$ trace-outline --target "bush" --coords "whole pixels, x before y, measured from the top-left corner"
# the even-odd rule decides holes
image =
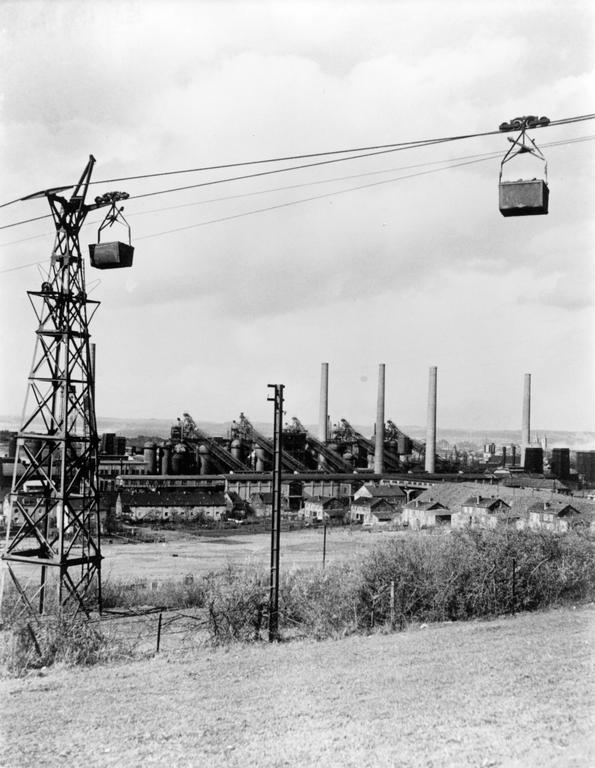
[[[391,615],[390,584],[394,586],[394,615],[399,622],[456,620],[540,608],[566,601],[574,601],[592,598],[595,591],[595,568],[592,542],[577,534],[560,535],[533,531],[469,529],[438,537],[414,536],[388,542],[376,549],[363,561],[361,600],[369,626],[387,621]]]
[[[204,579],[205,604],[208,614],[208,628],[211,639],[215,644],[228,643],[234,641],[251,641],[260,639],[260,633],[264,623],[268,620],[268,609],[269,587],[268,574],[260,570],[239,569],[229,565],[224,572],[210,574]]]
[[[342,636],[369,630],[375,626],[403,627],[408,623],[467,619],[540,608],[595,598],[595,564],[592,539],[577,533],[558,534],[533,531],[468,529],[432,536],[418,532],[384,542],[359,563],[295,571],[281,571],[279,599],[279,631],[286,636],[300,635],[317,639]],[[229,566],[223,572],[210,574],[203,579],[161,583],[151,590],[145,583],[106,582],[102,587],[105,608],[147,605],[173,609],[204,607],[209,637],[214,644],[259,641],[269,622],[269,572],[265,569]],[[93,664],[126,652],[82,620],[68,627],[55,618],[44,618],[34,640],[27,624],[15,625],[4,653],[9,670],[17,673],[61,661],[68,664]]]
[[[188,579],[181,582],[167,581],[150,586],[145,582],[132,582],[106,581],[102,586],[102,604],[104,609],[117,608],[131,608],[141,606],[174,609],[178,608],[205,607],[205,585],[203,580]]]
[[[310,637],[318,639],[344,636],[356,632],[360,625],[360,592],[361,578],[357,570],[344,565],[331,567],[322,571],[314,569],[285,573],[280,583],[280,625],[287,630],[293,629]]]
[[[54,616],[42,616],[39,625],[24,622],[14,625],[11,631],[4,633],[4,646],[1,653],[3,664],[10,674],[21,675],[32,669],[37,669],[59,663],[70,666],[79,665],[87,666],[111,660],[125,654],[123,646],[106,637],[91,624],[83,619],[70,621]]]

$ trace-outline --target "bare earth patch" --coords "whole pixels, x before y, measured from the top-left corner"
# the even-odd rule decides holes
[[[170,653],[147,661],[87,669],[55,669],[19,680],[3,680],[0,712],[4,742],[0,754],[2,768],[27,768],[35,766],[137,766],[270,768],[412,766],[530,766],[567,768],[594,765],[593,640],[595,609],[592,605],[487,621],[412,628],[400,634],[353,637],[346,640],[232,647],[181,656]]]
[[[177,579],[189,574],[197,576],[223,569],[227,564],[270,566],[270,534],[256,533],[216,537],[185,536],[181,533],[178,539],[173,538],[161,543],[113,544],[102,542],[102,553],[104,557],[102,571],[105,578],[117,580],[152,579],[158,580]],[[360,557],[382,541],[404,535],[397,532],[368,533],[356,527],[352,532],[347,528],[327,528],[326,562],[330,564]],[[299,568],[322,564],[323,538],[322,528],[282,533],[280,555],[283,568]]]

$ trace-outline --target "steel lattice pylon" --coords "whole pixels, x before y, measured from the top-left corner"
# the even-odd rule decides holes
[[[38,323],[37,336],[15,459],[6,545],[2,558],[4,564],[3,583],[8,573],[18,593],[17,608],[38,617],[51,603],[50,596],[55,595],[55,608],[66,617],[101,609],[101,560],[98,476],[98,442],[94,396],[94,375],[89,323],[99,303],[86,297],[85,270],[79,243],[79,233],[88,212],[107,203],[84,204],[95,159],[91,157],[70,199],[59,196],[60,189],[37,193],[47,198],[56,228],[56,234],[48,276],[40,290],[28,292]]]

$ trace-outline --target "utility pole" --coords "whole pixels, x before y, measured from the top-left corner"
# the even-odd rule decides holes
[[[280,530],[281,522],[281,474],[282,438],[283,397],[284,385],[267,385],[274,390],[274,394],[266,399],[274,403],[274,420],[273,493],[271,536],[270,592],[269,599],[269,642],[276,642],[279,638],[278,622],[279,576]]]
[[[39,290],[27,292],[38,322],[35,348],[21,424],[18,434],[10,501],[10,514],[3,560],[2,587],[8,573],[19,598],[14,611],[27,612],[37,621],[44,611],[55,609],[62,616],[73,619],[81,612],[88,616],[90,610],[101,609],[101,563],[98,470],[98,437],[96,424],[94,350],[90,342],[89,324],[99,304],[87,297],[85,282],[85,266],[79,243],[79,234],[88,212],[128,197],[125,193],[109,193],[88,206],[85,202],[95,159],[91,156],[69,200],[60,194],[70,186],[46,190],[22,199],[47,197],[56,232],[47,279]],[[48,597],[55,594],[55,605]]]

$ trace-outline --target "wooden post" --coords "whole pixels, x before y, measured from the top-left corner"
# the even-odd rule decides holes
[[[390,585],[390,622],[391,630],[394,630],[395,624],[395,584],[394,580],[391,580]]]
[[[324,522],[323,537],[323,551],[322,566],[323,570],[325,568],[326,554],[327,530],[327,523],[325,518]],[[324,510],[323,512],[323,517],[324,515]]]
[[[157,638],[156,653],[158,653],[160,649],[161,632],[162,628],[162,613],[160,612],[158,621]]]
[[[271,555],[269,605],[269,642],[279,641],[278,623],[280,539],[281,515],[281,480],[282,458],[282,429],[284,385],[269,385],[274,391],[274,395],[267,400],[274,402],[273,478],[273,505],[271,523]]]

